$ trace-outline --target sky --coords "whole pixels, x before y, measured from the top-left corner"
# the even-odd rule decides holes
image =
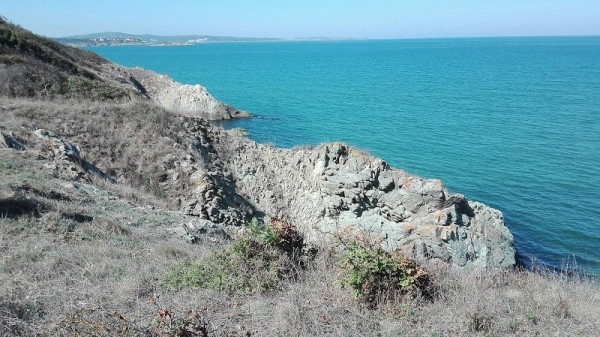
[[[0,0],[0,15],[36,33],[52,37],[57,37],[109,31],[137,34],[176,35],[195,34],[246,37],[345,37],[368,38],[415,38],[448,37],[587,35],[600,35],[600,0],[348,0],[159,0]]]

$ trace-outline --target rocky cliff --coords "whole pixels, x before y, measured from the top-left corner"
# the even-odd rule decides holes
[[[285,219],[298,227],[315,243],[346,235],[367,235],[377,240],[386,250],[398,250],[411,257],[435,259],[460,266],[490,268],[509,266],[515,263],[513,240],[499,211],[447,191],[439,180],[427,180],[390,167],[383,161],[340,143],[293,149],[282,149],[257,143],[211,125],[204,119],[224,119],[248,115],[217,101],[200,86],[180,85],[167,77],[140,69],[129,69],[114,65],[91,53],[69,49],[0,21],[0,76],[11,81],[2,83],[0,103],[2,146],[18,151],[33,151],[38,158],[51,161],[57,175],[65,179],[93,181],[94,176],[128,185],[154,193],[172,208],[196,217],[198,226],[216,229],[226,226],[243,226],[251,216],[273,216]],[[27,75],[35,71],[55,76],[51,78]],[[42,101],[33,98],[47,96]]]
[[[314,242],[351,234],[368,235],[379,241],[388,251],[399,250],[405,255],[417,258],[433,258],[460,266],[491,268],[515,265],[515,253],[512,236],[505,226],[501,212],[480,203],[466,200],[462,195],[449,193],[439,180],[427,180],[390,167],[383,161],[340,143],[324,144],[316,147],[283,149],[257,143],[207,125],[197,124],[191,129],[196,131],[195,143],[190,144],[192,158],[204,158],[204,160],[187,164],[188,169],[187,178],[172,170],[167,173],[174,186],[179,186],[178,179],[185,179],[190,186],[178,201],[181,211],[215,223],[229,225],[241,225],[251,214],[260,213],[286,219],[300,228]]]
[[[199,116],[209,120],[219,120],[246,117],[250,117],[249,113],[245,111],[241,111],[219,101],[209,94],[205,88],[199,85],[187,85],[179,83],[164,75],[160,75],[150,71],[139,68],[135,68],[125,69],[121,68],[137,80],[145,89],[149,97],[161,107],[181,113],[187,113]]]

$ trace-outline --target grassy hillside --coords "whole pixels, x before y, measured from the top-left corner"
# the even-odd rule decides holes
[[[93,53],[60,44],[47,38],[36,35],[16,25],[10,23],[0,16],[0,95],[15,97],[50,97],[83,98],[91,100],[116,100],[129,98],[138,95],[134,90],[107,78],[100,66],[109,62]]]

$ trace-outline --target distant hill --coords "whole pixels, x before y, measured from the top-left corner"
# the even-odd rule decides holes
[[[265,38],[220,36],[206,35],[184,35],[166,36],[147,34],[131,34],[116,32],[103,32],[89,34],[55,38],[56,41],[73,46],[107,46],[130,45],[191,45],[199,43],[214,42],[273,42],[296,41],[326,41],[349,40],[343,38],[321,37],[291,38]]]
[[[79,46],[121,45],[186,45],[207,42],[266,42],[283,41],[287,39],[273,38],[261,38],[239,37],[218,36],[204,35],[186,35],[166,36],[147,34],[131,34],[116,32],[102,32],[98,33],[55,38],[55,40],[65,44]]]

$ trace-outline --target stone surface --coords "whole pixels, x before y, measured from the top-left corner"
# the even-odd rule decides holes
[[[139,68],[124,69],[142,86],[145,93],[154,101],[159,105],[167,109],[181,113],[186,113],[202,117],[208,120],[219,120],[243,117],[250,117],[249,113],[234,108],[217,100],[207,92],[205,88],[199,85],[189,85],[178,83],[167,76],[158,74],[150,71]]]
[[[4,133],[5,132],[0,132],[0,141],[1,139],[0,145],[4,146],[4,147],[13,149],[19,151],[24,151],[25,147],[18,141],[13,136],[12,132]]]
[[[100,177],[109,181],[113,181],[113,179],[96,166],[83,159],[78,146],[62,139],[50,131],[43,129],[38,129],[34,131],[34,135],[45,142],[46,151],[43,151],[40,155],[49,159],[53,159],[54,164],[54,168],[61,177],[73,180],[83,180],[90,181],[89,175],[93,175]]]
[[[229,239],[229,235],[227,234],[222,226],[210,221],[204,220],[193,220],[188,222],[180,224],[180,225],[169,229],[168,231],[175,235],[183,238],[192,243],[198,243],[203,238],[207,238],[212,241],[223,240]]]
[[[185,168],[183,176],[169,172],[171,182],[184,179],[189,186],[181,197],[181,208],[185,213],[222,225],[242,225],[251,217],[265,215],[285,219],[299,228],[312,243],[348,235],[365,235],[380,240],[382,247],[390,251],[397,250],[410,257],[436,259],[459,266],[489,269],[515,265],[515,252],[512,236],[505,226],[501,213],[480,203],[469,201],[459,194],[450,194],[438,179],[423,179],[389,167],[387,163],[340,143],[326,144],[308,148],[282,149],[257,143],[199,121],[181,132],[189,136],[191,156],[175,164]]]

